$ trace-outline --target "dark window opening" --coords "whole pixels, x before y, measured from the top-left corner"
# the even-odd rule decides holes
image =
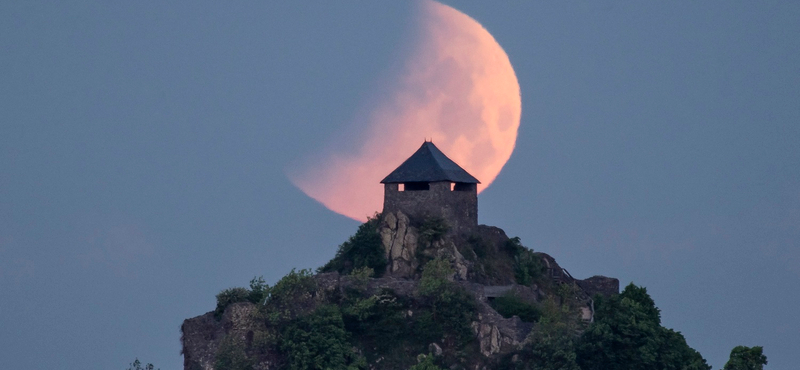
[[[476,184],[466,183],[455,183],[453,187],[452,188],[453,191],[469,191],[476,190]]]
[[[409,182],[404,184],[405,191],[422,191],[429,190],[430,186],[428,182]]]

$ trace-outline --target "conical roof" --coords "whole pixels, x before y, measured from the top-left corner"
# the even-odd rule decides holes
[[[481,183],[475,178],[441,152],[433,143],[425,141],[422,145],[416,152],[385,178],[380,183],[434,182],[441,181],[447,181],[465,183]]]

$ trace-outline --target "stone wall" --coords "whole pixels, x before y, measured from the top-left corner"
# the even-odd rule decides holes
[[[383,213],[392,213],[400,211],[413,219],[423,219],[427,217],[439,217],[445,219],[454,231],[468,230],[477,226],[478,222],[477,191],[475,184],[457,184],[467,189],[452,191],[450,182],[431,182],[429,190],[417,190],[399,191],[397,183],[385,184]]]
[[[599,294],[606,296],[614,295],[619,293],[619,279],[596,275],[592,277],[582,280],[577,280],[576,282],[590,297]]]

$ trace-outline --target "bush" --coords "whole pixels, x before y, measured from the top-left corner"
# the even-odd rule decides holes
[[[306,269],[298,271],[292,269],[291,272],[279,280],[269,291],[264,304],[261,308],[266,314],[268,322],[275,325],[279,324],[284,321],[292,319],[304,313],[313,309],[315,304],[314,299],[316,292],[317,285],[310,270]]]
[[[440,259],[435,259],[425,264],[418,288],[418,293],[427,309],[420,312],[417,322],[419,326],[418,333],[433,341],[443,337],[457,347],[474,338],[470,325],[476,315],[476,305],[474,297],[462,288],[449,280],[453,273],[453,269],[447,261]]]
[[[644,288],[630,284],[620,294],[607,299],[595,299],[595,320],[582,335],[577,346],[577,361],[582,370],[617,369],[661,369],[710,370],[711,368],[697,351],[688,346],[683,336],[679,333],[661,326],[659,310]]]
[[[240,287],[229,288],[222,291],[216,295],[217,303],[214,313],[215,318],[219,319],[229,305],[239,302],[251,302],[255,304],[263,303],[266,298],[269,294],[269,287],[265,282],[262,276],[258,277],[254,277],[250,282],[250,290]]]
[[[411,370],[444,370],[435,364],[434,357],[431,355],[420,355],[424,356],[419,363],[408,369]]]
[[[215,318],[219,319],[222,315],[227,307],[233,303],[249,301],[250,296],[250,292],[248,289],[240,287],[233,288],[229,288],[222,291],[216,295],[217,303],[214,313]]]
[[[255,304],[263,304],[269,293],[269,286],[264,282],[263,276],[259,276],[259,277],[251,279],[250,284],[250,292],[248,296],[249,301]]]
[[[752,347],[738,346],[733,348],[730,354],[729,360],[725,365],[723,370],[762,370],[767,363],[767,357],[763,353],[763,348],[759,346]]]
[[[343,319],[347,330],[357,336],[365,348],[373,349],[377,352],[384,354],[394,351],[399,344],[412,337],[414,333],[409,330],[409,323],[406,314],[409,305],[406,300],[395,295],[393,291],[386,289],[379,294],[364,298],[358,298],[349,300],[343,303],[342,308]]]
[[[286,326],[280,339],[280,349],[286,357],[289,369],[295,370],[316,369],[352,369],[365,367],[366,363],[362,357],[357,356],[348,340],[348,333],[344,330],[344,325],[339,307],[332,305],[326,305],[320,307],[309,315],[296,319]]]
[[[435,217],[430,217],[425,219],[419,227],[420,239],[424,244],[430,244],[439,240],[449,231],[450,227],[444,219]]]
[[[331,272],[335,271],[348,276],[353,270],[364,268],[369,268],[373,269],[375,276],[380,277],[384,273],[387,262],[378,229],[380,216],[377,214],[360,226],[355,234],[348,239],[349,240],[340,245],[334,258],[318,270],[320,272]]]
[[[517,253],[514,257],[514,276],[517,283],[522,285],[529,286],[542,278],[545,269],[541,261],[541,257],[533,251],[521,246],[521,249],[516,249]]]
[[[524,301],[514,294],[507,293],[499,297],[497,297],[491,302],[491,306],[501,315],[506,318],[509,318],[515,315],[519,317],[523,321],[532,323],[538,321],[541,316],[541,310],[535,305]]]

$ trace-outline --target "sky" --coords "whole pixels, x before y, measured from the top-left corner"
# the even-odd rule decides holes
[[[182,368],[179,328],[183,320],[214,309],[216,293],[261,275],[271,284],[294,268],[316,268],[333,256],[337,246],[356,230],[359,222],[330,211],[293,185],[288,175],[297,163],[369,111],[376,91],[387,87],[393,67],[407,58],[417,15],[415,2],[378,1],[364,2],[78,2],[0,1],[0,329],[0,357],[7,368],[125,369],[136,357],[166,370]],[[662,312],[662,324],[679,331],[718,370],[736,345],[763,346],[771,369],[791,369],[799,363],[800,323],[795,312],[800,303],[800,76],[800,3],[791,1],[617,2],[610,1],[504,2],[445,1],[482,24],[506,52],[520,84],[521,117],[515,150],[495,181],[479,195],[479,222],[500,227],[532,249],[550,254],[575,277],[611,276],[646,287]]]

